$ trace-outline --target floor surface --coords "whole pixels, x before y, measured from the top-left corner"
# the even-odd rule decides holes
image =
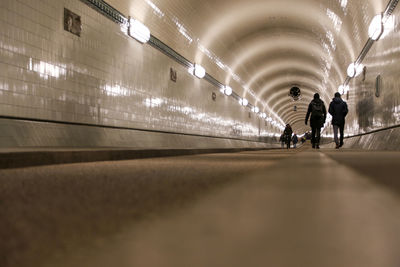
[[[109,162],[82,163],[0,170],[0,267],[68,266],[125,267],[131,266],[158,267],[250,266],[309,267],[400,267],[400,191],[399,172],[400,152],[380,152],[324,149],[318,150],[304,147],[300,149],[214,154]]]

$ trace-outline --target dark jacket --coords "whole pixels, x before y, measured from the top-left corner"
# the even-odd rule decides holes
[[[346,102],[344,101],[339,97],[334,97],[329,106],[329,112],[332,116],[332,125],[336,125],[341,126],[339,125],[344,125],[345,121],[345,116],[346,116],[348,112],[348,108]]]
[[[320,99],[313,99],[310,103],[308,107],[308,110],[306,115],[305,122],[307,124],[310,114],[311,114],[310,122],[310,126],[313,127],[321,127],[324,125],[326,118],[326,113],[327,115],[326,108],[323,101]],[[319,116],[315,114],[315,111],[313,114],[313,102],[322,105],[322,116]]]
[[[289,124],[284,130],[285,141],[286,143],[290,143],[292,134],[293,132],[291,127],[290,126]]]

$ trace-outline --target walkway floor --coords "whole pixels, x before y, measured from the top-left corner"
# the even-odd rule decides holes
[[[297,150],[278,150],[189,156],[123,161],[84,163],[0,170],[0,266],[41,267],[51,266],[100,267],[118,266],[169,267],[237,266],[316,267],[400,267],[400,186],[399,173],[400,152],[380,152],[302,148]]]

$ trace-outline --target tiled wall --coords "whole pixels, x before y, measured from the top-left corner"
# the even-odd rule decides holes
[[[347,102],[349,109],[349,113],[346,119],[345,134],[350,136],[369,132],[381,129],[400,125],[400,79],[399,75],[400,71],[400,8],[398,5],[393,13],[394,17],[394,29],[385,36],[375,42],[362,63],[366,66],[365,73],[353,78],[350,82],[350,90],[349,95],[342,98]],[[376,96],[376,79],[379,74],[381,78],[381,88],[379,96]],[[372,136],[378,136],[382,137],[382,134],[377,135],[373,134],[370,139],[360,138],[361,141],[377,142],[378,138],[372,138]],[[374,13],[369,18],[365,20],[367,25],[373,19]],[[332,127],[328,127],[327,134],[333,135]],[[397,139],[394,137],[393,144],[398,144]],[[375,146],[380,144],[366,144],[366,146]],[[365,32],[364,38],[366,42],[368,38]]]
[[[247,108],[242,107],[231,97],[225,96],[207,81],[198,79],[188,73],[185,68],[147,44],[143,45],[124,34],[116,24],[78,0],[1,0],[0,5],[0,116],[6,116],[66,122],[103,125],[212,136],[239,138],[256,140],[261,136],[280,131],[267,126]],[[82,32],[80,38],[63,29],[64,7],[81,16],[82,24]],[[170,80],[170,68],[177,70],[177,83]],[[218,96],[214,102],[211,96],[213,91]]]

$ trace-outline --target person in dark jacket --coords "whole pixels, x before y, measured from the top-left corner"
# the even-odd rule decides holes
[[[291,148],[290,147],[291,139],[292,135],[292,131],[293,132],[291,127],[290,124],[287,124],[284,130],[284,138],[286,142],[287,146],[287,149]]]
[[[282,135],[281,135],[279,140],[281,143],[281,148],[284,148],[285,141],[285,137],[283,132]]]
[[[316,93],[315,95],[314,93],[314,98],[310,103],[308,107],[308,109],[305,120],[305,122],[306,126],[311,113],[310,124],[312,131],[312,138],[311,136],[312,147],[315,148],[319,149],[320,136],[321,128],[324,124],[326,119],[326,108],[318,93]]]
[[[343,144],[345,118],[348,112],[348,108],[346,102],[341,99],[341,96],[339,92],[336,92],[333,99],[330,103],[328,112],[332,115],[332,122],[334,134],[334,140],[336,144],[336,149],[340,148]],[[338,129],[340,133],[340,140],[339,142],[338,135]]]
[[[296,145],[298,142],[298,138],[296,134],[297,133],[294,133],[292,139],[294,149],[295,147],[296,149]]]

